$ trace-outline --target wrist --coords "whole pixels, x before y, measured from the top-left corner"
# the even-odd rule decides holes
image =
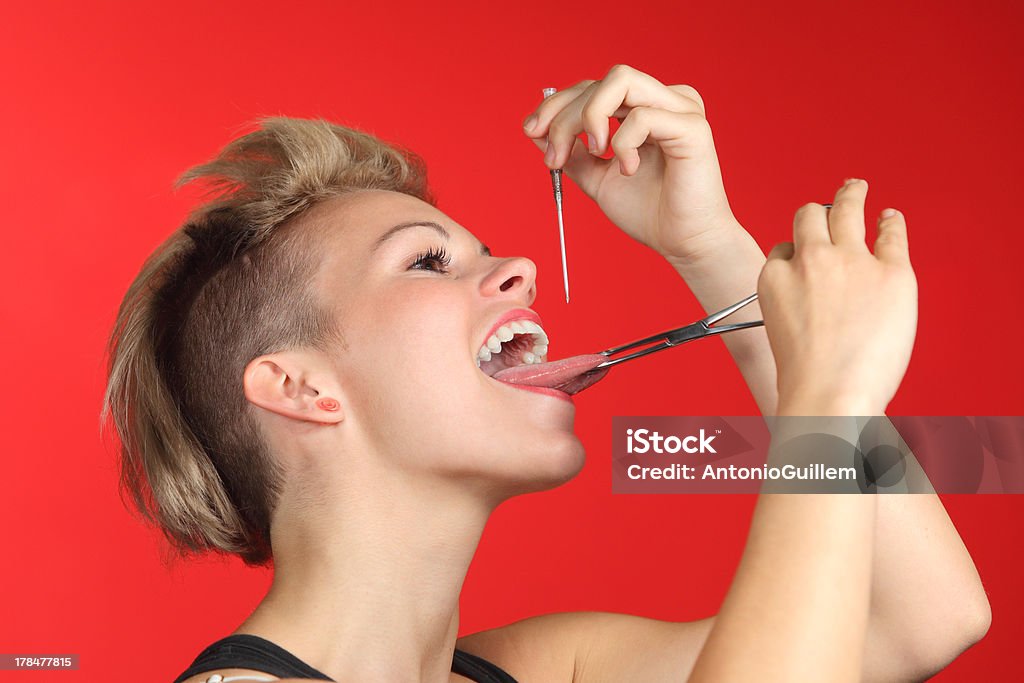
[[[735,255],[738,249],[753,244],[763,258],[763,253],[743,226],[730,214],[729,218],[691,237],[672,251],[660,250],[661,255],[681,274],[703,268],[710,264],[716,264]]]

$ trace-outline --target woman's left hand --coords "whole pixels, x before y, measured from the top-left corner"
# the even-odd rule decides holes
[[[704,104],[697,90],[687,85],[666,86],[650,76],[627,66],[617,65],[600,81],[583,81],[544,100],[524,124],[524,131],[545,154],[545,164],[552,169],[561,168],[599,206],[609,219],[629,235],[671,260],[693,258],[708,239],[740,227],[733,215],[726,196],[710,127],[704,115]],[[615,117],[622,123],[611,137],[609,119]],[[575,136],[587,132],[589,149]],[[611,159],[601,158],[610,145],[615,157]]]

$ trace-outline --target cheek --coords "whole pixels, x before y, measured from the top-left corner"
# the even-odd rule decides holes
[[[383,370],[403,370],[405,374],[429,372],[433,362],[442,362],[453,356],[453,352],[466,346],[466,339],[459,339],[457,331],[466,329],[456,302],[436,295],[428,297],[414,288],[404,288],[384,296],[380,296],[362,309],[357,317],[361,324],[353,323],[358,329],[352,332],[358,336],[359,353],[373,360]]]
[[[372,412],[373,419],[385,422],[394,420],[396,429],[408,429],[413,423],[422,422],[425,429],[430,429],[430,423],[441,422],[450,428],[453,417],[471,410],[479,381],[473,374],[478,371],[470,356],[468,325],[458,317],[455,301],[425,301],[423,297],[410,297],[397,306],[379,305],[353,337],[350,357],[355,400]]]

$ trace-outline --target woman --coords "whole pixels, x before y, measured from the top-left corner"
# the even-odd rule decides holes
[[[760,496],[744,556],[719,616],[685,624],[600,612],[545,615],[457,639],[462,581],[491,510],[510,496],[559,486],[581,470],[584,453],[572,430],[574,406],[554,387],[525,387],[493,378],[502,367],[545,360],[546,337],[532,312],[535,267],[528,259],[495,257],[472,234],[432,205],[418,161],[360,133],[324,123],[275,118],[182,178],[210,180],[220,192],[150,258],[125,298],[112,339],[107,404],[123,442],[123,485],[182,553],[215,549],[275,568],[272,588],[254,612],[229,636],[202,653],[177,681],[238,680],[444,681],[915,680],[933,674],[987,631],[989,606],[971,561],[936,496]],[[853,180],[838,190],[831,211],[811,203],[796,212],[793,242],[777,246],[766,259],[729,209],[701,97],[690,86],[665,86],[646,74],[617,65],[601,81],[584,81],[545,100],[523,125],[551,168],[562,168],[626,233],[666,256],[710,312],[758,290],[767,329],[737,332],[725,340],[764,414],[833,416],[826,428],[847,439],[855,415],[882,415],[906,370],[916,326],[916,283],[909,261],[904,220],[899,212],[881,217],[874,255],[864,245],[864,182]],[[583,357],[559,379],[592,366]],[[865,320],[886,333],[863,338]],[[610,137],[609,117],[623,120]]]

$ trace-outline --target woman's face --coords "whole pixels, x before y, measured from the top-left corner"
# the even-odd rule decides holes
[[[526,258],[492,256],[478,239],[439,210],[411,196],[386,191],[364,191],[330,200],[319,208],[319,228],[326,232],[328,245],[319,281],[322,297],[333,305],[345,344],[334,357],[348,429],[355,429],[380,454],[404,468],[477,478],[505,494],[550,488],[572,478],[583,465],[583,447],[572,431],[574,406],[568,396],[548,389],[526,388],[491,379],[496,364],[503,368],[506,355],[486,361],[487,340],[501,327],[521,331],[502,348],[509,358],[519,358],[543,343],[542,333],[530,325],[511,321],[540,321],[530,308],[536,296],[534,263]]]

